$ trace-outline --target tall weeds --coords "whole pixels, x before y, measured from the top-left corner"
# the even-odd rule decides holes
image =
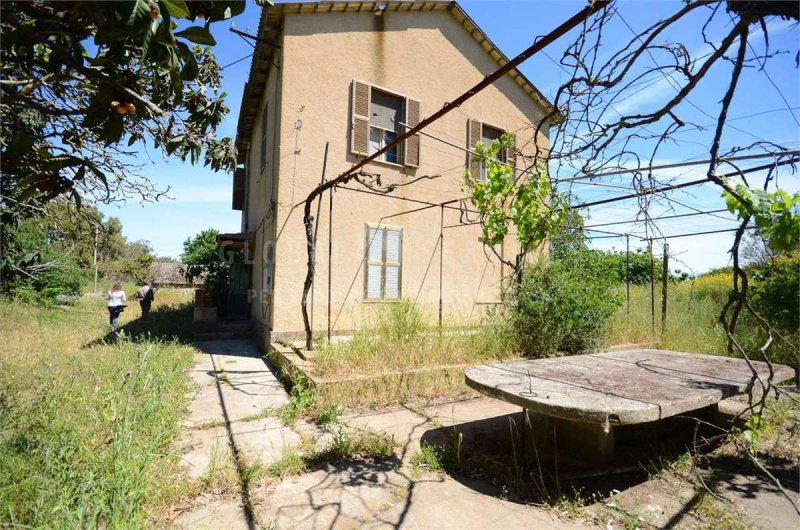
[[[411,301],[403,300],[381,307],[374,319],[356,332],[351,341],[335,344],[323,343],[315,358],[318,374],[325,376],[342,377],[364,374],[378,374],[410,370],[418,368],[483,362],[511,357],[514,350],[510,337],[498,327],[485,327],[474,329],[441,329],[416,307]]]
[[[149,513],[180,493],[183,483],[175,480],[177,459],[168,452],[177,435],[189,388],[186,372],[193,359],[192,347],[154,337],[136,342],[122,338],[106,343],[107,325],[101,299],[84,299],[70,312],[0,301],[0,478],[0,525],[69,528],[95,528],[146,527]],[[175,306],[162,306],[171,319],[180,305],[178,299]],[[160,317],[158,305],[150,317],[157,328]],[[129,309],[128,322],[138,316]]]

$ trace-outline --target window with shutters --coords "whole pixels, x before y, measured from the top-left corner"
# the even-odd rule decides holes
[[[261,144],[260,163],[261,172],[263,172],[266,167],[267,163],[267,139],[268,127],[267,129],[268,121],[268,102],[264,107],[261,118],[261,125],[260,129],[261,135]]]
[[[366,231],[365,300],[395,300],[401,298],[402,244],[402,228],[368,224]]]
[[[475,147],[478,142],[488,146],[507,132],[499,128],[471,119],[468,122],[468,146],[471,151],[475,151]],[[486,168],[485,161],[476,161],[472,154],[468,154],[468,168],[472,176],[481,181],[486,181]],[[501,162],[515,166],[515,138],[513,138],[511,146],[507,149],[501,150],[495,157]]]
[[[372,155],[395,140],[398,134],[402,133],[403,113],[404,102],[403,98],[372,88],[371,96],[370,139],[369,154]],[[379,157],[380,160],[398,164],[402,162],[399,146],[395,145]]]
[[[420,122],[420,103],[410,98],[358,81],[353,81],[352,91],[351,140],[351,152],[361,156],[374,154],[390,144],[409,127],[415,127]],[[420,138],[418,134],[412,136],[381,154],[378,160],[394,164],[415,167],[419,166]]]
[[[495,140],[499,140],[504,131],[484,124],[482,124],[481,137],[480,141],[485,145],[490,145]],[[481,161],[481,166],[480,181],[486,181],[486,166],[485,161]],[[497,159],[501,162],[506,162],[506,154],[505,150],[501,150],[497,155]]]

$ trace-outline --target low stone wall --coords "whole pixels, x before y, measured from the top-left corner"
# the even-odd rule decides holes
[[[313,353],[274,343],[270,347],[269,359],[286,378],[304,377],[314,389],[317,402],[322,405],[335,404],[351,408],[370,407],[378,407],[418,400],[429,400],[443,397],[456,398],[476,397],[480,394],[464,385],[464,372],[470,365],[450,365],[371,375],[363,375],[346,378],[327,378],[318,376],[314,371]]]

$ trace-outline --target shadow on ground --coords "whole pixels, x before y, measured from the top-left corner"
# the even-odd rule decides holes
[[[115,343],[122,335],[136,342],[146,340],[176,341],[183,344],[191,344],[193,335],[192,324],[193,303],[188,302],[183,304],[158,307],[150,311],[148,317],[142,317],[138,306],[131,304],[126,308],[125,312],[137,314],[138,317],[121,326],[117,332],[110,331],[103,336],[84,345],[85,348],[99,345]]]
[[[687,418],[658,422],[657,426],[617,428],[618,450],[612,459],[602,459],[593,454],[560,447],[555,431],[545,432],[534,420],[526,420],[521,412],[428,430],[422,435],[421,444],[436,447],[443,467],[455,479],[483,494],[506,497],[510,500],[522,503],[547,503],[563,499],[585,503],[628,489],[646,481],[665,463],[684,453],[698,441],[704,442],[704,451],[712,451],[717,445],[706,443],[711,432],[702,431],[694,438],[694,421]]]

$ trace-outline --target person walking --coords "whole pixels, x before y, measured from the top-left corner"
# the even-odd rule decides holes
[[[107,292],[106,296],[107,302],[107,307],[109,314],[109,322],[114,332],[119,328],[119,315],[125,309],[126,296],[119,282],[116,282],[113,286],[111,290]]]
[[[142,313],[141,312],[142,317],[147,317],[150,311],[151,305],[154,300],[154,293],[156,289],[153,285],[151,281],[147,281],[144,286],[141,287],[136,291],[135,296],[139,301]]]

